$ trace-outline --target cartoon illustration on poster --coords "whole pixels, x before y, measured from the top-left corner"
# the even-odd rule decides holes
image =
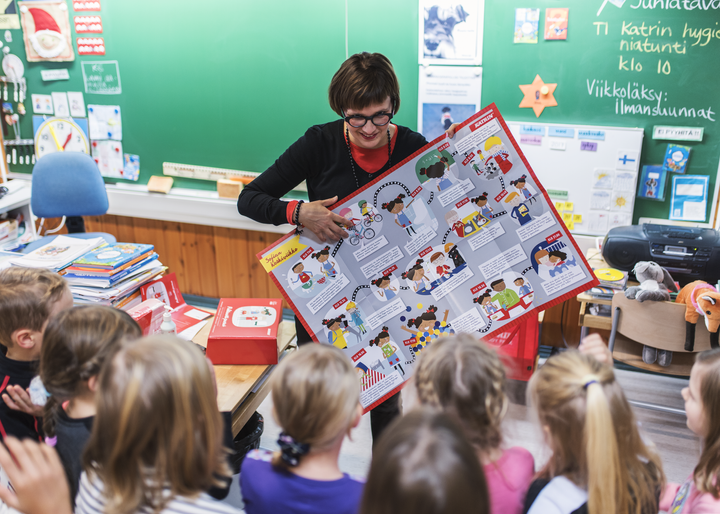
[[[367,411],[400,389],[413,375],[417,356],[438,338],[457,333],[491,336],[527,319],[526,315],[548,308],[594,286],[597,281],[564,224],[550,205],[551,200],[527,163],[494,104],[462,123],[451,140],[443,135],[333,207],[332,211],[353,222],[347,238],[325,244],[308,230],[287,236],[257,255],[315,341],[338,346],[353,360],[362,389],[361,403]]]

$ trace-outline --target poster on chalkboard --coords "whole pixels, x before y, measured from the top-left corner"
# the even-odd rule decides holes
[[[493,103],[461,124],[452,140],[443,134],[384,174],[332,207],[332,211],[353,222],[347,238],[331,244],[322,243],[310,231],[289,234],[258,254],[258,258],[314,340],[342,348],[355,365],[362,384],[361,403],[368,411],[394,393],[412,376],[417,356],[437,338],[463,331],[481,337],[490,336],[598,284],[592,271]],[[510,352],[510,345],[500,345],[497,351]]]
[[[433,64],[450,65],[454,64],[465,65],[482,64],[482,51],[484,0],[419,0],[419,62],[426,65]]]

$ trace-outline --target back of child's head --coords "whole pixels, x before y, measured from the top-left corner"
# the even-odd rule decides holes
[[[466,438],[462,429],[447,414],[420,408],[394,421],[383,434],[373,452],[373,458],[360,509],[360,514],[489,514],[489,498],[484,474],[473,448]]]
[[[695,365],[700,373],[700,403],[702,407],[702,417],[704,422],[705,434],[702,453],[699,461],[694,470],[694,478],[696,487],[702,492],[711,494],[716,498],[720,498],[720,451],[720,349],[716,348],[702,352],[697,355]]]
[[[287,444],[281,444],[282,450],[275,455],[272,463],[280,468],[297,465],[305,453],[326,450],[347,434],[358,412],[360,385],[354,366],[342,351],[330,345],[320,344],[305,345],[282,361],[274,372],[272,395],[275,416],[283,431],[283,437],[287,438]]]
[[[85,470],[98,476],[104,485],[103,493],[107,501],[104,514],[127,514],[144,510],[158,511],[175,496],[192,496],[219,484],[218,478],[230,476],[222,440],[223,424],[217,405],[214,382],[208,362],[196,345],[174,336],[151,336],[123,345],[100,373],[96,417],[83,460]]]
[[[501,423],[508,406],[508,399],[506,394],[505,369],[497,353],[467,333],[438,339],[423,351],[417,365],[415,382],[419,401],[423,404],[439,408],[455,417],[464,430],[467,438],[478,450],[485,451],[499,447],[502,440]]]
[[[69,286],[61,276],[47,269],[13,267],[0,271],[0,343],[8,348],[12,346],[12,334],[19,329],[28,329],[41,332],[52,313],[55,306],[69,290]]]
[[[104,362],[119,348],[119,343],[125,339],[136,339],[142,336],[142,331],[138,325],[126,312],[109,307],[97,306],[83,306],[70,309],[59,314],[49,322],[43,337],[39,371],[40,376],[46,389],[51,395],[46,403],[43,418],[43,429],[46,436],[54,437],[56,412],[62,402],[69,400],[85,392],[90,378],[99,374]]]
[[[658,496],[664,481],[660,460],[642,441],[633,412],[610,366],[602,364],[592,357],[575,351],[569,351],[550,358],[531,378],[528,391],[553,453],[541,474],[546,478],[563,475],[588,491],[588,513],[593,514],[617,513],[624,514],[657,511]]]

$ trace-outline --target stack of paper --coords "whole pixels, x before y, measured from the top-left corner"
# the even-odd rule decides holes
[[[128,277],[150,262],[159,258],[153,250],[153,245],[146,244],[112,243],[101,247],[87,254],[76,260],[64,270],[64,276],[70,285],[98,287],[108,288],[119,281]]]
[[[156,257],[149,259],[147,263],[130,273],[120,280],[106,287],[102,287],[98,285],[84,285],[70,284],[75,304],[95,304],[112,306],[118,308],[128,309],[142,301],[139,290],[141,286],[162,274],[167,269]]]
[[[91,239],[83,239],[62,235],[56,237],[51,243],[39,248],[28,254],[10,260],[11,264],[15,266],[39,268],[46,268],[58,271],[63,269],[76,259],[106,243],[104,239],[100,237]]]

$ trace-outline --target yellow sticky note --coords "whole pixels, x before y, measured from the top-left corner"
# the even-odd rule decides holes
[[[580,214],[574,214],[573,217],[573,222],[576,223],[582,223],[582,215]]]
[[[562,214],[563,220],[566,224],[573,221],[573,217],[572,213],[568,213],[566,212]]]
[[[564,211],[565,207],[565,202],[555,202],[555,207],[557,211],[562,212]]]
[[[574,230],[574,222],[572,221],[570,221],[566,223],[566,225],[567,229],[571,231]]]
[[[565,202],[565,207],[564,207],[566,211],[573,211],[574,209],[574,203],[572,202]]]

